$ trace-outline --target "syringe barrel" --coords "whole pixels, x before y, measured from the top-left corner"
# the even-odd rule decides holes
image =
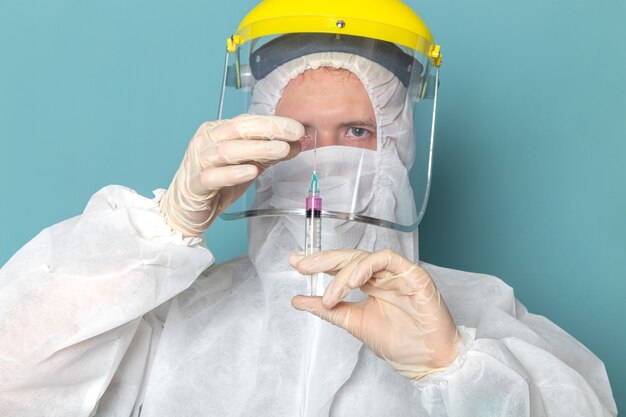
[[[321,251],[321,220],[322,200],[319,195],[311,194],[306,199],[306,210],[305,233],[305,254],[309,255]],[[309,277],[307,284],[307,296],[321,296],[323,293],[323,278],[322,274],[314,274]]]
[[[322,201],[320,197],[314,196],[309,196],[306,200],[306,214],[305,237],[305,254],[307,255],[321,251],[321,213]]]

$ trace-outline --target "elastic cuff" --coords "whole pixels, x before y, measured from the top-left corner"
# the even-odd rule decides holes
[[[182,244],[188,246],[196,245],[204,242],[203,236],[184,236],[182,232],[174,229],[167,223],[163,214],[160,209],[160,202],[166,191],[165,189],[157,189],[153,191],[154,197],[152,200],[154,204],[154,208],[159,214],[162,220],[163,226],[167,228],[167,233],[164,233],[162,238],[172,243]],[[161,241],[161,238],[157,240]]]
[[[429,385],[444,382],[452,374],[463,365],[467,357],[468,352],[472,350],[475,338],[475,329],[462,326],[457,326],[460,338],[458,342],[459,344],[459,354],[452,363],[438,372],[431,373],[418,380],[413,380],[412,383],[416,388],[423,388]]]

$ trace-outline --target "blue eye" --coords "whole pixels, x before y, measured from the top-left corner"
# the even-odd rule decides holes
[[[348,129],[348,135],[353,137],[358,138],[364,137],[367,133],[369,133],[367,129],[359,127],[352,127]]]

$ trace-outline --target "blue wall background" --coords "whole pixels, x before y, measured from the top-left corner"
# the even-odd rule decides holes
[[[427,22],[444,51],[433,190],[428,211],[421,228],[421,251],[423,260],[450,267],[495,274],[509,282],[529,310],[547,316],[576,337],[605,361],[620,410],[626,405],[626,312],[626,71],[626,3],[618,0],[529,0],[517,2],[443,0],[426,2],[408,1]],[[224,41],[255,2],[165,1],[24,0],[20,2],[0,0],[0,264],[45,226],[80,213],[91,193],[112,182],[126,185],[147,196],[155,188],[167,186],[196,127],[216,114],[224,51]],[[220,261],[245,252],[245,224],[218,221],[207,235],[210,244],[219,237],[220,246],[211,245]]]

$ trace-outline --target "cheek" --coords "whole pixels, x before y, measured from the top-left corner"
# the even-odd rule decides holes
[[[371,138],[364,142],[365,147],[364,145],[363,147],[368,149],[375,150],[377,149],[377,135],[375,134],[373,134]]]
[[[374,133],[371,137],[359,140],[351,140],[345,139],[341,145],[368,149],[373,150],[377,150],[377,137]]]

